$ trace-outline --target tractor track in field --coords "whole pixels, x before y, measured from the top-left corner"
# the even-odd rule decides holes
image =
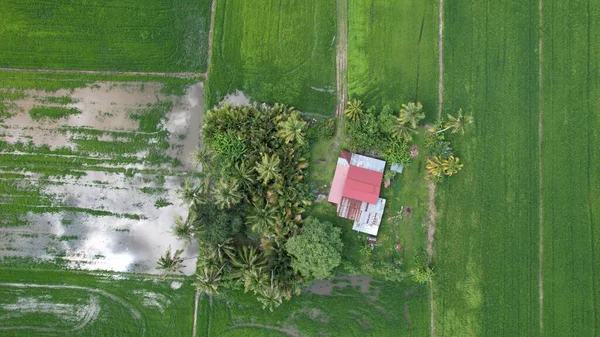
[[[116,71],[106,71],[84,70],[70,70],[48,69],[42,69],[34,68],[30,69],[24,68],[9,68],[1,67],[0,71],[13,72],[28,72],[39,73],[62,74],[78,74],[101,75],[113,75],[146,76],[172,77],[175,78],[207,78],[207,73],[181,72],[138,72]]]
[[[212,0],[211,6],[211,10],[210,23],[208,35],[208,41],[207,62],[207,70],[205,74],[204,73],[204,78],[207,79],[210,72],[211,57],[212,49],[213,37],[215,18],[216,0]]]
[[[539,162],[538,175],[539,221],[539,256],[538,260],[539,268],[538,272],[539,304],[539,316],[540,336],[544,335],[543,331],[544,327],[543,322],[543,300],[544,296],[543,285],[543,203],[542,185],[543,181],[543,171],[542,167],[543,159],[542,155],[543,145],[543,72],[543,54],[543,0],[538,0],[539,20],[538,56],[538,88],[539,92],[538,99],[539,108],[538,115],[538,144]]]

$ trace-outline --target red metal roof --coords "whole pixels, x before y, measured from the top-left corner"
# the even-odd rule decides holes
[[[383,173],[370,170],[355,166],[350,166],[346,179],[342,196],[348,198],[366,202],[370,204],[376,204],[379,198],[380,188],[383,177]]]
[[[328,201],[337,204],[341,203],[343,190],[346,182],[347,174],[349,169],[349,165],[338,164],[337,166],[331,186],[330,192],[328,197]]]

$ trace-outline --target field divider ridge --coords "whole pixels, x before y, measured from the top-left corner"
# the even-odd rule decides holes
[[[102,75],[148,76],[170,77],[179,78],[206,78],[208,73],[180,72],[138,72],[116,71],[107,71],[85,70],[71,70],[49,69],[38,69],[16,68],[12,68],[0,67],[0,71],[9,72],[23,72],[38,73],[61,74],[79,74]]]

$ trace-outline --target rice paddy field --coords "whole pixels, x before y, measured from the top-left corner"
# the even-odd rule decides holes
[[[197,336],[320,336],[325,335],[348,336],[427,336],[429,319],[426,286],[379,282],[366,277],[339,277],[329,281],[317,281],[300,296],[289,302],[285,302],[274,312],[256,310],[256,299],[249,294],[227,292],[225,296],[201,297],[197,330]]]
[[[0,34],[2,45],[0,52],[0,67],[14,68],[141,71],[184,72],[205,72],[207,67],[208,43],[208,33],[210,22],[210,0],[200,0],[196,1],[180,0],[123,1],[113,0],[99,2],[89,1],[46,1],[25,0],[21,1],[4,1],[0,7],[0,20],[2,27]]]
[[[361,0],[349,0],[348,75],[348,85],[349,97],[360,99],[368,105],[382,106],[388,104],[398,110],[402,103],[416,100],[421,101],[426,110],[433,116],[437,111],[437,82],[438,78],[437,59],[438,1],[430,0],[419,1],[409,0],[385,0],[381,1]]]
[[[120,81],[69,81],[60,76],[38,74],[37,83],[44,84],[46,91],[29,83],[31,79],[21,73],[12,78],[9,73],[2,73],[3,86],[0,90],[1,101],[0,146],[0,256],[6,260],[38,258],[48,261],[59,259],[69,269],[95,269],[128,272],[156,273],[155,261],[170,244],[174,249],[183,245],[170,234],[174,215],[185,213],[176,196],[176,191],[185,179],[195,179],[189,156],[198,143],[203,107],[203,83],[190,85],[188,80],[169,79],[166,83]],[[189,260],[187,274],[194,273],[194,260]],[[173,90],[186,93],[181,96],[172,94]],[[194,248],[190,247],[188,254],[194,254]]]
[[[437,336],[514,336],[518,335],[577,336],[592,336],[597,334],[599,316],[597,306],[600,276],[596,267],[598,258],[599,160],[598,143],[600,133],[594,128],[598,123],[598,43],[592,33],[598,29],[600,8],[591,2],[585,3],[544,1],[541,13],[537,3],[516,3],[457,1],[445,5],[444,46],[444,111],[452,112],[460,107],[474,113],[476,125],[473,135],[455,140],[456,151],[465,161],[465,169],[455,178],[439,185],[437,202],[439,207],[435,253],[435,311]],[[542,51],[540,56],[540,14],[542,18]]]
[[[239,0],[216,0],[216,10],[213,37],[213,45],[210,63],[211,76],[207,84],[207,106],[212,107],[226,95],[240,90],[253,101],[271,103],[283,103],[294,106],[303,111],[333,116],[335,103],[335,42],[336,30],[335,1],[302,0],[285,1],[269,0],[254,2]]]
[[[0,336],[179,336],[188,336],[192,334],[192,326],[194,307],[194,288],[187,278],[157,278],[146,275],[103,273],[89,273],[54,270],[40,270],[6,269],[0,266]]]

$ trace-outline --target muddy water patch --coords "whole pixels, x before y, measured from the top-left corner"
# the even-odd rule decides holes
[[[335,287],[336,288],[343,289],[349,286],[353,288],[357,286],[362,294],[368,294],[370,290],[371,286],[372,278],[367,276],[353,275],[354,276],[340,277],[336,277],[331,280],[317,280],[312,283],[307,289],[310,293],[318,295],[327,296],[331,295]]]

